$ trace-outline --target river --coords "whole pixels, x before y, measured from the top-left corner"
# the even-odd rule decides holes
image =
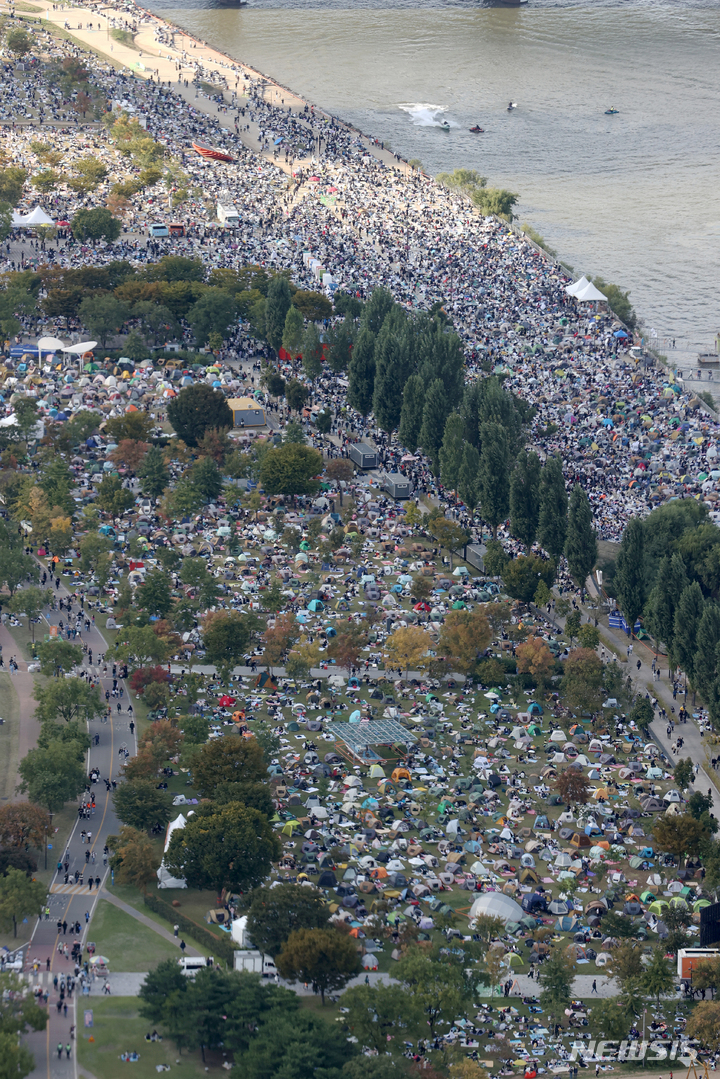
[[[720,235],[720,64],[720,9],[716,2],[576,0],[534,0],[520,9],[469,4],[360,2],[349,8],[342,0],[255,0],[241,10],[155,0],[147,6],[219,48],[269,74],[316,104],[389,144],[406,159],[417,158],[433,174],[459,167],[477,169],[493,185],[519,192],[518,220],[531,224],[576,271],[601,276],[628,289],[648,335],[675,339],[678,351],[668,356],[681,360],[711,346],[720,325],[717,296]],[[478,136],[467,130],[476,123],[486,130]],[[448,133],[438,127],[441,118],[451,123]],[[611,105],[620,111],[613,117],[603,113]]]

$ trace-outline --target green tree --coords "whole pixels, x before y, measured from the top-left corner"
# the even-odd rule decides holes
[[[282,347],[294,358],[300,354],[303,346],[303,339],[304,321],[302,313],[295,306],[291,304],[286,315],[282,339]]]
[[[172,796],[167,792],[157,788],[157,783],[151,780],[137,779],[122,783],[113,794],[114,808],[119,819],[125,824],[141,831],[148,830],[156,824],[166,825],[173,815]]]
[[[718,646],[720,642],[720,608],[715,602],[707,602],[704,607],[702,615],[698,624],[696,636],[695,673],[695,683],[705,699],[709,700],[718,675]]]
[[[222,491],[223,485],[222,475],[215,461],[210,457],[203,457],[192,466],[192,481],[207,501],[215,501]]]
[[[297,290],[292,297],[292,304],[299,309],[305,318],[313,322],[319,322],[331,317],[333,313],[333,306],[330,300],[322,293],[313,291]]]
[[[22,57],[32,50],[32,39],[28,33],[21,29],[12,29],[7,34],[5,41],[8,48],[18,57]]]
[[[565,546],[565,553],[570,573],[577,586],[582,589],[597,560],[597,539],[593,524],[592,510],[584,489],[576,484],[570,497],[568,516],[568,528]]]
[[[468,996],[468,988],[465,978],[462,963],[454,962],[452,957],[437,950],[427,954],[416,947],[411,947],[399,961],[394,973],[409,998],[413,1001],[424,1017],[431,1037],[435,1037],[438,1025],[443,1021],[452,1022],[454,1017],[461,1013]]]
[[[5,203],[15,207],[20,201],[22,197],[24,185],[27,179],[27,171],[19,166],[11,166],[0,170],[0,200]]]
[[[254,946],[264,954],[274,957],[281,951],[290,934],[300,929],[324,929],[327,925],[330,912],[321,892],[316,889],[293,884],[279,884],[272,888],[265,885],[254,890],[249,898],[247,930]]]
[[[152,970],[147,974],[138,992],[140,1016],[153,1025],[161,1024],[164,1019],[166,1002],[175,994],[184,995],[190,983],[175,959],[170,958],[162,961]]]
[[[630,720],[635,723],[642,731],[647,731],[654,718],[654,712],[650,701],[643,697],[638,700],[634,706],[630,714]]]
[[[328,365],[335,374],[339,374],[348,369],[351,358],[356,332],[355,324],[352,317],[348,315],[340,322],[331,327],[329,337]]]
[[[603,665],[601,660],[593,650],[578,647],[572,651],[565,663],[563,680],[561,686],[564,695],[571,708],[592,713],[599,710],[603,698],[602,693]]]
[[[690,1014],[685,1031],[687,1037],[697,1039],[714,1054],[720,1049],[720,1001],[700,1001]]]
[[[262,748],[256,740],[229,735],[204,744],[195,759],[193,769],[194,785],[202,797],[218,799],[218,790],[225,796],[225,800],[249,804],[255,800],[257,784],[266,786],[267,768]]]
[[[170,474],[165,462],[162,449],[158,446],[151,446],[138,469],[142,494],[155,500],[159,497],[170,483]]]
[[[569,953],[555,949],[542,963],[539,970],[539,979],[542,989],[540,1000],[543,1007],[552,1017],[555,1022],[562,1023],[565,1009],[569,1007],[572,996],[572,987],[577,965],[575,960]]]
[[[472,200],[484,215],[494,215],[511,222],[515,216],[512,211],[521,196],[505,189],[489,188],[481,188],[473,193]]]
[[[201,382],[181,389],[180,394],[168,403],[168,418],[178,437],[191,447],[196,447],[207,431],[213,429],[230,430],[234,424],[233,415],[222,392],[214,390]]]
[[[154,632],[151,626],[135,626],[131,625],[122,630],[122,636],[118,638],[113,650],[113,657],[122,662],[130,663],[138,667],[144,667],[165,662],[168,657],[168,644]]]
[[[323,459],[319,452],[305,445],[300,445],[289,443],[270,449],[263,458],[260,470],[260,479],[265,492],[270,495],[277,494],[293,495],[314,493],[318,488],[318,482],[315,478],[323,472]]]
[[[348,370],[348,404],[364,417],[372,410],[375,380],[375,335],[366,327],[362,327],[353,348]]]
[[[708,834],[702,823],[686,812],[672,817],[662,816],[654,822],[652,832],[658,848],[680,858],[684,856],[693,857],[699,853],[703,841],[707,838]]]
[[[411,1040],[415,1030],[420,1027],[421,1012],[416,998],[399,985],[380,985],[374,986],[360,985],[349,988],[343,995],[343,1008],[347,1010],[344,1017],[350,1032],[358,1041],[361,1047],[375,1051],[382,1058],[389,1051],[399,1055],[403,1050],[405,1041]]]
[[[281,847],[279,839],[262,813],[239,802],[231,802],[223,805],[200,804],[183,829],[174,831],[164,858],[167,868],[173,875],[185,878],[191,888],[214,888],[218,892],[225,888],[241,892],[259,885],[269,872],[272,864],[280,855]]]
[[[638,320],[635,311],[629,300],[630,290],[623,292],[618,285],[606,283],[602,277],[589,278],[593,283],[607,298],[608,305],[621,321],[630,328],[635,328]]]
[[[97,567],[101,555],[106,554],[112,549],[112,541],[107,537],[96,532],[88,532],[82,538],[80,542],[80,557],[81,567],[85,573],[94,571]]]
[[[374,289],[365,306],[362,316],[362,325],[368,329],[373,335],[377,335],[380,331],[388,314],[395,305],[392,294],[382,286]]]
[[[429,530],[441,546],[448,550],[450,556],[451,566],[453,553],[464,547],[470,541],[470,534],[455,522],[441,516],[434,519],[429,523]]]
[[[497,423],[483,423],[481,430],[481,444],[479,477],[481,517],[492,527],[493,540],[497,538],[497,529],[500,523],[506,519],[509,509],[509,450],[506,429]]]
[[[354,939],[341,933],[336,929],[304,928],[293,931],[285,942],[283,949],[276,957],[276,965],[283,978],[308,982],[312,985],[313,992],[320,994],[324,1006],[326,993],[342,989],[352,977],[360,971],[361,965]]]
[[[480,500],[480,456],[476,447],[469,443],[465,443],[462,461],[458,475],[457,485],[458,495],[473,514]]]
[[[536,453],[522,451],[518,456],[515,467],[510,478],[510,493],[509,500],[511,533],[522,542],[527,549],[531,547],[536,537],[539,522],[540,504],[540,488],[541,474],[540,461]]]
[[[224,340],[235,320],[237,312],[237,307],[234,299],[221,289],[210,287],[204,290],[187,314],[187,320],[193,329],[198,346],[204,346],[212,334],[218,334]],[[187,387],[191,389],[196,387]]]
[[[103,207],[98,207],[91,209],[80,208],[73,218],[71,224],[72,231],[75,238],[81,241],[90,240],[95,241],[103,239],[110,243],[114,242],[120,235],[122,228],[121,222],[113,216],[110,210]],[[87,322],[83,316],[86,326]]]
[[[48,1021],[48,1013],[46,1008],[38,1006],[27,992],[27,986],[18,975],[7,973],[0,975],[0,1075],[5,1079],[23,1079],[35,1069],[35,1062],[31,1053],[21,1042],[21,1036],[34,1031],[41,1031],[45,1029]]]
[[[555,577],[555,566],[553,562],[533,553],[525,556],[521,555],[507,562],[502,571],[503,582],[509,595],[526,603],[532,602],[539,583],[543,581],[548,588],[552,585]]]
[[[41,673],[47,676],[55,676],[61,672],[68,672],[82,663],[83,655],[81,647],[59,638],[55,638],[38,644],[37,653],[41,666]]]
[[[673,772],[673,777],[680,790],[687,790],[694,777],[694,767],[692,759],[690,757],[678,760]]]
[[[46,888],[42,883],[29,878],[25,872],[11,867],[0,879],[0,928],[7,932],[12,925],[14,937],[17,937],[17,923],[28,915],[39,914],[47,899]]]
[[[270,345],[277,352],[281,348],[287,313],[291,306],[291,291],[286,276],[278,275],[272,279],[268,288],[265,306],[265,334]]]
[[[644,522],[639,518],[635,517],[630,519],[624,531],[616,562],[613,586],[619,606],[628,624],[632,628],[643,611],[646,600],[644,544]]]
[[[356,1052],[355,1047],[348,1044],[346,1037],[339,1024],[333,1025],[306,1011],[300,1011],[296,1015],[283,1017],[275,1022],[268,1022],[261,1025],[257,1035],[250,1043],[248,1051],[242,1058],[244,1079],[266,1079],[269,1075],[278,1079],[282,1076],[325,1077],[342,1076],[342,1067]]]
[[[98,338],[104,348],[109,336],[119,333],[123,325],[129,316],[130,312],[127,304],[110,294],[96,296],[87,296],[80,305],[79,314],[82,321],[92,335]]]
[[[425,384],[420,375],[411,375],[406,382],[403,392],[398,439],[413,454],[418,447],[423,420],[423,412],[425,400]]]
[[[673,656],[680,668],[685,671],[691,685],[695,686],[695,665],[698,631],[704,611],[704,601],[698,581],[694,581],[682,591],[675,614],[674,627]]]
[[[294,378],[286,384],[285,391],[286,400],[290,409],[299,413],[304,406],[308,398],[308,392],[304,384]]]
[[[75,798],[85,789],[86,779],[83,752],[78,756],[78,743],[53,741],[46,747],[32,749],[19,763],[18,770],[21,780],[18,790],[28,794],[31,801],[45,808],[52,813],[58,812],[67,802]]]
[[[578,629],[577,634],[581,647],[593,650],[598,647],[600,640],[600,634],[598,628],[588,623],[586,623]]]
[[[102,509],[113,517],[119,517],[134,504],[135,499],[131,491],[122,487],[122,483],[118,476],[106,475],[102,480],[97,490],[97,503]]]
[[[428,386],[423,405],[423,418],[419,438],[419,442],[431,462],[431,467],[434,475],[438,475],[440,470],[440,452],[449,410],[444,384],[441,379],[436,379]]]
[[[608,972],[624,987],[628,982],[637,981],[644,972],[643,957],[643,946],[635,940],[629,940],[613,948],[611,964]]]
[[[68,723],[78,720],[84,724],[97,718],[104,713],[105,707],[98,688],[78,678],[54,678],[42,684],[36,683],[33,692],[37,705],[34,716],[42,723],[58,720]]]
[[[314,322],[310,322],[305,330],[302,340],[302,362],[303,370],[307,378],[313,382],[322,374],[323,354],[323,348],[317,328]]]
[[[675,987],[674,978],[674,972],[670,963],[665,957],[665,947],[661,945],[653,949],[650,960],[645,969],[640,980],[642,988],[659,1003],[660,996],[674,992]]]
[[[231,669],[242,660],[253,638],[259,633],[260,621],[254,616],[234,611],[218,613],[206,619],[203,629],[203,640],[207,661],[214,664],[228,676]]]
[[[155,845],[145,833],[124,824],[119,836],[108,836],[107,844],[113,853],[110,863],[118,883],[137,888],[145,895],[151,884],[156,882],[160,859]]]
[[[35,625],[44,608],[50,602],[51,594],[50,590],[32,586],[23,588],[20,592],[15,592],[7,606],[10,611],[18,614],[23,613],[27,615],[31,629],[31,636],[34,644],[35,638]],[[0,559],[0,569],[2,566],[2,559]]]
[[[373,400],[373,410],[377,425],[383,430],[389,433],[395,430],[399,424],[404,386],[412,371],[412,345],[407,316],[404,310],[398,306],[393,308],[386,317],[375,343],[375,378]]]
[[[160,569],[154,569],[147,574],[143,582],[136,590],[136,601],[139,607],[146,610],[148,614],[163,617],[167,615],[171,609],[173,604],[171,591],[172,587],[172,581],[168,573]]]
[[[447,419],[439,454],[440,468],[440,477],[443,484],[449,490],[457,491],[460,474],[463,462],[465,445],[464,432],[464,421],[458,413],[452,413]]]

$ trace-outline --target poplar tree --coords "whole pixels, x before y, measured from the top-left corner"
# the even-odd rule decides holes
[[[272,279],[268,288],[265,306],[265,331],[268,342],[275,351],[279,351],[282,343],[286,317],[291,304],[291,294],[289,284],[285,276],[279,275]]]
[[[527,549],[531,547],[537,533],[540,504],[540,479],[541,471],[539,458],[536,453],[521,451],[510,479],[510,526],[512,534],[522,542]]]
[[[457,492],[460,471],[463,463],[464,447],[464,421],[458,413],[453,413],[447,419],[439,454],[440,468],[440,477],[443,484],[447,489]]]
[[[646,608],[646,625],[657,641],[662,641],[666,645],[671,661],[673,657],[674,627],[675,615],[682,593],[689,583],[684,563],[681,556],[676,553],[671,556],[665,556],[660,563],[655,584],[649,596]]]
[[[584,589],[585,583],[597,560],[597,539],[593,524],[592,510],[586,494],[581,486],[576,485],[571,495],[568,516],[568,529],[565,547],[565,552],[571,576],[580,589]]]
[[[305,331],[302,341],[302,366],[307,377],[313,382],[322,373],[323,352],[322,345],[316,325],[310,321]]]
[[[630,519],[625,529],[617,558],[613,584],[618,604],[628,624],[632,630],[645,605],[646,599],[644,544],[644,526],[640,518],[635,517]]]
[[[718,670],[718,644],[720,644],[720,608],[715,602],[708,602],[705,606],[697,629],[695,662],[696,684],[706,701],[711,697]]]
[[[497,537],[497,527],[507,517],[509,508],[509,453],[507,433],[504,427],[497,423],[483,423],[481,429],[481,444],[479,478],[480,501],[482,516],[491,527],[494,541]]]
[[[470,511],[474,513],[480,499],[480,456],[476,447],[465,442],[462,462],[458,477],[458,494]]]
[[[375,378],[375,336],[368,328],[362,328],[353,348],[348,371],[349,380],[348,397],[348,403],[365,418],[372,408]]]
[[[302,314],[294,305],[291,305],[286,315],[282,339],[282,347],[294,358],[301,352],[304,322]]]
[[[695,688],[696,668],[695,664],[698,630],[704,611],[704,601],[698,581],[694,581],[682,591],[675,615],[673,652],[679,666],[685,673],[690,684]]]
[[[564,550],[567,532],[568,501],[560,458],[555,455],[547,458],[541,472],[539,517],[537,535],[542,547],[557,563]]]
[[[371,331],[374,335],[378,335],[388,314],[395,306],[395,302],[391,293],[383,287],[377,287],[372,293],[363,310],[362,325]]]
[[[377,338],[375,348],[375,383],[373,399],[373,409],[377,425],[388,434],[394,431],[399,424],[403,390],[406,382],[411,373],[410,337],[406,314],[402,308],[398,307],[387,315]]]
[[[330,332],[330,346],[328,354],[328,365],[333,372],[338,374],[346,370],[349,366],[353,344],[356,334],[356,327],[352,317],[346,316],[343,321],[333,326]]]
[[[439,453],[444,433],[448,410],[447,398],[442,380],[437,379],[430,384],[425,397],[425,401],[423,409],[423,420],[419,440],[425,454],[430,458],[433,473],[436,477],[439,472]]]
[[[411,375],[404,387],[398,435],[400,443],[413,454],[418,446],[423,417],[423,411],[425,400],[425,384],[420,375]]]

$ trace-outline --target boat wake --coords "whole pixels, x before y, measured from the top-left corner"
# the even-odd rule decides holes
[[[419,103],[409,103],[399,105],[400,109],[409,115],[414,126],[419,127],[432,127],[439,128],[443,127],[458,128],[459,124],[442,116],[445,111],[445,107]]]

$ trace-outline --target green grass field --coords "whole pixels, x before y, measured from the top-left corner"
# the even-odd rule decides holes
[[[178,957],[178,949],[153,930],[137,921],[131,916],[104,900],[100,900],[92,920],[88,937],[96,946],[96,953],[108,958],[111,971],[144,972],[154,968],[161,960]]]
[[[153,1026],[139,1016],[136,998],[105,998],[92,1000],[93,1028],[84,1028],[80,1019],[77,1041],[79,1064],[99,1079],[125,1079],[130,1071],[134,1079],[155,1079],[158,1065],[168,1065],[172,1070],[181,1063],[183,1076],[204,1076],[207,1070],[198,1053],[180,1055],[171,1041],[167,1038],[160,1042],[145,1042],[145,1035],[151,1032]],[[221,1055],[206,1053],[208,1066],[217,1071],[223,1059]],[[122,1052],[134,1052],[139,1053],[139,1061],[129,1064],[119,1059]]]

